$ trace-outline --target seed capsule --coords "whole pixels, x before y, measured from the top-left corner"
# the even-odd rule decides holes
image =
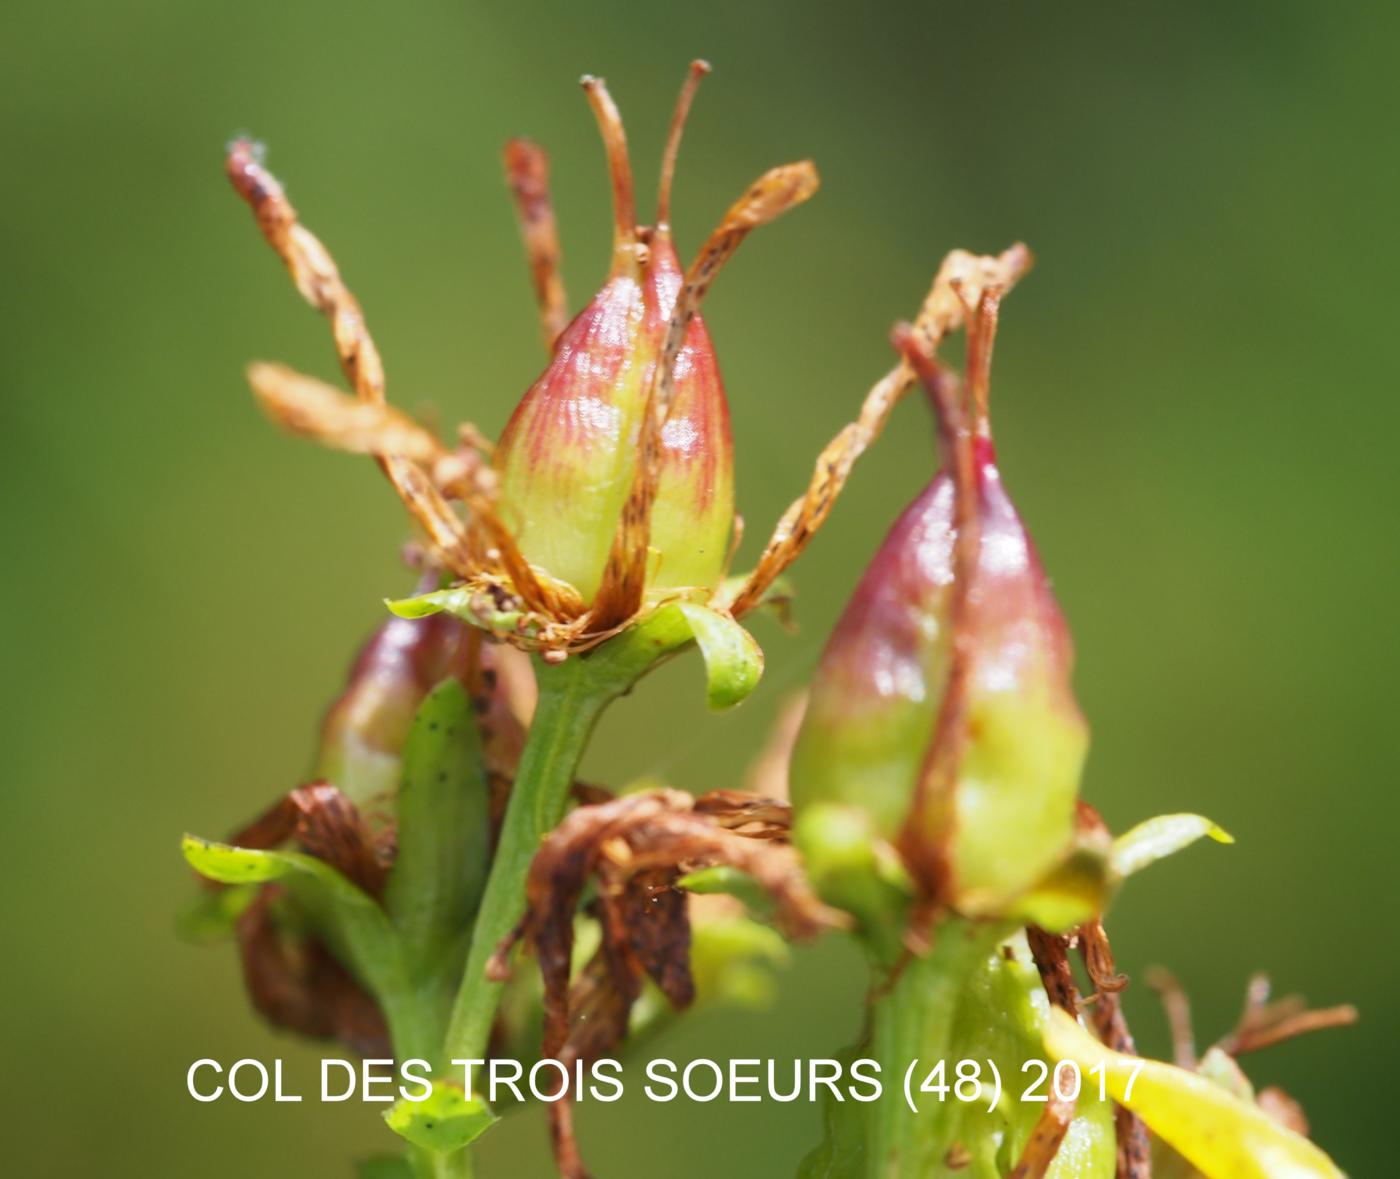
[[[615,224],[614,259],[607,283],[557,339],[549,366],[524,397],[503,434],[496,455],[504,507],[527,560],[574,586],[586,603],[592,601],[601,586],[623,508],[633,488],[639,458],[638,439],[683,275],[668,228],[670,181],[683,124],[696,84],[708,67],[697,62],[680,99],[666,153],[656,228],[636,226],[630,164],[621,120],[601,80],[589,78],[583,82],[603,134],[613,181]],[[712,587],[722,575],[733,514],[733,454],[727,402],[708,333],[698,313],[690,320],[673,366],[675,394],[662,432],[660,465],[651,518],[647,585],[667,588]]]
[[[881,837],[897,843],[923,891],[974,915],[1001,911],[1058,861],[1070,841],[1079,776],[1088,734],[1069,685],[1072,652],[1069,634],[1028,534],[1001,481],[986,411],[987,376],[1000,292],[985,293],[970,331],[967,406],[906,330],[898,342],[929,388],[938,417],[945,468],[897,521],[863,578],[824,652],[793,763],[792,794],[798,806],[835,801],[867,811]]]

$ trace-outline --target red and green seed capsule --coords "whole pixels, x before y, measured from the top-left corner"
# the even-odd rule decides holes
[[[623,507],[633,487],[644,411],[683,276],[666,222],[669,215],[669,181],[678,131],[668,146],[658,226],[654,230],[636,226],[630,167],[620,119],[601,83],[585,81],[604,136],[614,188],[615,240],[613,269],[603,288],[558,338],[548,368],[525,395],[500,440],[496,457],[505,509],[526,559],[577,589],[584,602],[591,602],[601,585]],[[674,366],[675,394],[662,435],[662,458],[651,518],[648,585],[664,588],[711,587],[722,577],[733,518],[733,454],[727,402],[708,333],[698,313],[690,322]]]
[[[994,913],[1030,886],[1062,856],[1069,840],[1088,732],[1069,684],[1072,652],[1069,634],[1029,535],[1003,486],[985,412],[985,375],[970,362],[972,429],[963,426],[967,412],[951,397],[937,398],[947,465],[895,524],[862,578],[822,657],[792,763],[792,797],[799,808],[828,801],[858,807],[871,817],[877,835],[900,845],[916,879],[939,879],[949,901],[968,913]],[[976,331],[985,338],[974,354],[988,358],[996,307],[985,302]],[[966,526],[965,544],[958,544],[959,522]]]

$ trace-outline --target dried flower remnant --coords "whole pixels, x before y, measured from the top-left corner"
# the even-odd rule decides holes
[[[533,948],[545,986],[543,1055],[560,1060],[570,1071],[576,1061],[596,1059],[621,1041],[644,978],[650,976],[675,1009],[687,1007],[695,994],[689,966],[690,924],[686,894],[675,886],[682,875],[718,864],[742,870],[776,901],[780,918],[793,936],[810,936],[841,919],[812,895],[785,840],[789,816],[787,804],[729,790],[696,798],[674,790],[658,790],[575,809],[549,837],[535,857],[527,880],[527,916],[498,948],[489,968],[497,979],[509,977],[509,952],[522,940]],[[576,909],[588,880],[597,880],[595,911],[603,934],[598,952],[571,982]],[[585,1175],[572,1132],[570,1101],[567,1095],[551,1107],[557,1162],[566,1179]]]
[[[272,1025],[313,1039],[336,1040],[357,1052],[372,1054],[389,1049],[388,1028],[374,999],[338,960],[318,934],[283,929],[275,911],[289,902],[286,888],[280,883],[263,883],[234,922],[246,989],[253,1007]],[[392,840],[374,834],[353,803],[335,787],[321,781],[295,789],[232,837],[230,844],[249,849],[270,849],[292,841],[306,854],[326,863],[371,896],[380,896],[393,853]]]

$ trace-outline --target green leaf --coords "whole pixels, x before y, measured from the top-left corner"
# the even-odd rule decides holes
[[[309,911],[318,928],[347,967],[372,991],[384,1010],[398,1055],[427,1058],[437,1045],[426,1022],[408,970],[402,945],[381,905],[330,865],[310,855],[292,851],[246,849],[186,835],[181,846],[187,862],[205,877],[227,884],[249,884],[284,880]]]
[[[434,1080],[431,1094],[422,1101],[399,1100],[382,1115],[390,1128],[414,1145],[442,1154],[449,1154],[468,1145],[499,1119],[476,1095],[468,1099],[460,1086],[448,1081]]]
[[[762,675],[764,660],[762,651],[754,638],[728,614],[692,602],[678,602],[673,605],[685,619],[705,661],[707,678],[707,700],[711,709],[718,711],[735,706],[751,693]]]
[[[773,909],[771,898],[747,873],[727,865],[720,865],[705,868],[689,873],[676,881],[676,887],[701,895],[729,895],[741,901],[750,909],[764,915]]]
[[[341,904],[378,910],[376,902],[330,865],[315,857],[297,852],[243,848],[186,835],[182,844],[182,850],[188,863],[201,875],[224,884],[243,884],[267,882],[298,875],[308,877],[329,896]]]
[[[1111,858],[1112,870],[1117,877],[1124,878],[1159,860],[1180,850],[1206,836],[1220,843],[1230,844],[1235,841],[1227,831],[1200,815],[1183,813],[1159,816],[1142,822],[1115,840],[1112,847]]]
[[[437,966],[444,952],[468,928],[483,886],[488,865],[489,823],[489,792],[479,736],[470,698],[459,680],[447,679],[426,697],[415,717],[403,751],[403,768],[398,797],[398,851],[385,893],[386,906],[403,939],[410,961],[422,972]]]
[[[1343,1174],[1315,1144],[1270,1119],[1264,1112],[1207,1078],[1162,1062],[1132,1057],[1109,1050],[1062,1010],[1052,1008],[1044,1035],[1046,1049],[1053,1060],[1074,1060],[1082,1070],[1100,1070],[1111,1098],[1140,1116],[1149,1128],[1209,1179],[1337,1179]]]
[[[449,613],[469,624],[499,635],[518,634],[523,613],[518,610],[499,610],[487,595],[482,595],[466,586],[455,586],[403,599],[384,599],[385,605],[396,616],[407,619],[417,619],[443,612]]]
[[[460,617],[465,617],[470,613],[471,591],[463,586],[459,586],[401,599],[384,599],[384,605],[396,616],[407,619],[418,619],[446,611]]]

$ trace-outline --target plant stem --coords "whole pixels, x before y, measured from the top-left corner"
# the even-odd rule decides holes
[[[915,1088],[938,1061],[949,1061],[958,1008],[966,998],[970,976],[1007,931],[996,925],[978,925],[953,918],[939,925],[929,954],[909,960],[889,990],[875,1002],[872,1014],[871,1050],[888,1085],[902,1087],[904,1073],[913,1058],[921,1062],[913,1082]],[[869,1106],[869,1175],[887,1179],[911,1179],[935,1172],[955,1138],[963,1104],[955,1100],[936,1102],[916,1116],[896,1092]]]
[[[503,985],[486,979],[486,966],[498,945],[513,929],[525,909],[525,886],[530,865],[544,837],[561,819],[578,765],[597,719],[611,701],[628,691],[643,674],[691,641],[690,625],[677,609],[662,609],[587,655],[572,657],[557,665],[535,660],[539,700],[505,814],[487,883],[478,909],[463,979],[455,1001],[445,1043],[444,1060],[484,1058]]]
[[[490,873],[475,922],[464,977],[454,1005],[445,1045],[445,1059],[483,1059],[502,986],[486,978],[486,965],[498,945],[513,930],[525,907],[525,878],[542,839],[561,817],[578,765],[595,722],[612,696],[601,694],[586,673],[584,660],[574,658],[554,667],[537,660],[539,690],[537,708],[503,821]]]
[[[444,1154],[411,1145],[409,1149],[409,1161],[416,1179],[473,1179],[474,1173],[471,1152],[465,1148],[449,1154]]]

